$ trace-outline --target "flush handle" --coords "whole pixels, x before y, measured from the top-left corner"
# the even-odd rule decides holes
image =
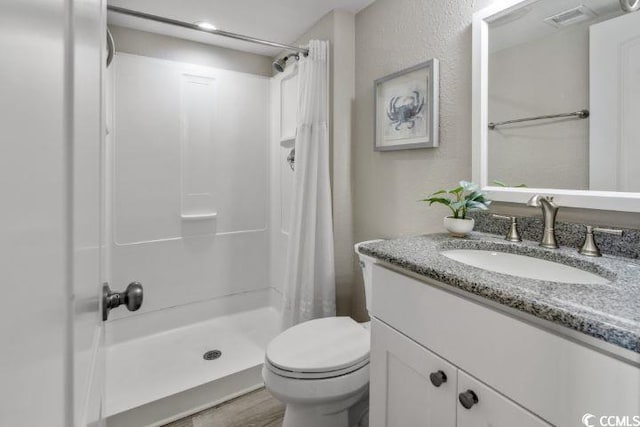
[[[107,320],[111,310],[124,304],[129,311],[137,311],[142,306],[143,300],[143,285],[139,282],[132,282],[127,287],[125,291],[121,292],[112,291],[107,283],[103,285],[102,308],[102,317],[103,321]]]
[[[462,405],[465,409],[471,409],[474,405],[478,403],[478,397],[475,392],[469,389],[469,390],[459,394],[459,400]]]
[[[432,384],[436,387],[440,387],[442,384],[447,382],[447,377],[445,373],[441,370],[439,370],[439,371],[431,373],[430,376],[430,380]]]

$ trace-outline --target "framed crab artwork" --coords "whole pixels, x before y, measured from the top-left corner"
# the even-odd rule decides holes
[[[437,58],[378,79],[374,83],[375,115],[375,130],[374,151],[384,151],[438,147],[439,143],[438,121],[439,115],[439,64]]]

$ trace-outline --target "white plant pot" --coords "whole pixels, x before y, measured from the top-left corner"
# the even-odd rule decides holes
[[[455,237],[464,237],[470,233],[473,229],[476,221],[472,218],[468,218],[464,219],[449,217],[444,217],[444,226],[451,235]]]

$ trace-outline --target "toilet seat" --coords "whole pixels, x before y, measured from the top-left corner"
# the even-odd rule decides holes
[[[266,367],[277,375],[288,378],[303,379],[323,379],[336,377],[351,373],[369,364],[370,337],[369,331],[360,324],[348,317],[331,317],[308,321],[295,326],[285,331],[273,340],[268,346],[266,352]]]
[[[278,399],[286,404],[323,405],[331,402],[335,403],[364,392],[368,389],[370,370],[370,366],[367,362],[362,368],[338,377],[311,379],[307,380],[282,376],[274,372],[266,363],[263,367],[262,374],[266,388]]]
[[[369,364],[368,358],[361,361],[352,366],[337,370],[324,372],[300,372],[285,370],[274,365],[268,360],[266,360],[265,366],[271,371],[276,374],[283,377],[295,379],[327,379],[342,376],[353,372]]]

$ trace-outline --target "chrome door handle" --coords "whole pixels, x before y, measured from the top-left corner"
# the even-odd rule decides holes
[[[103,284],[102,307],[102,317],[103,321],[107,320],[111,310],[121,305],[125,305],[129,311],[137,311],[142,306],[143,300],[143,287],[141,283],[137,282],[133,282],[129,284],[124,292],[118,292],[112,291],[107,283]]]

